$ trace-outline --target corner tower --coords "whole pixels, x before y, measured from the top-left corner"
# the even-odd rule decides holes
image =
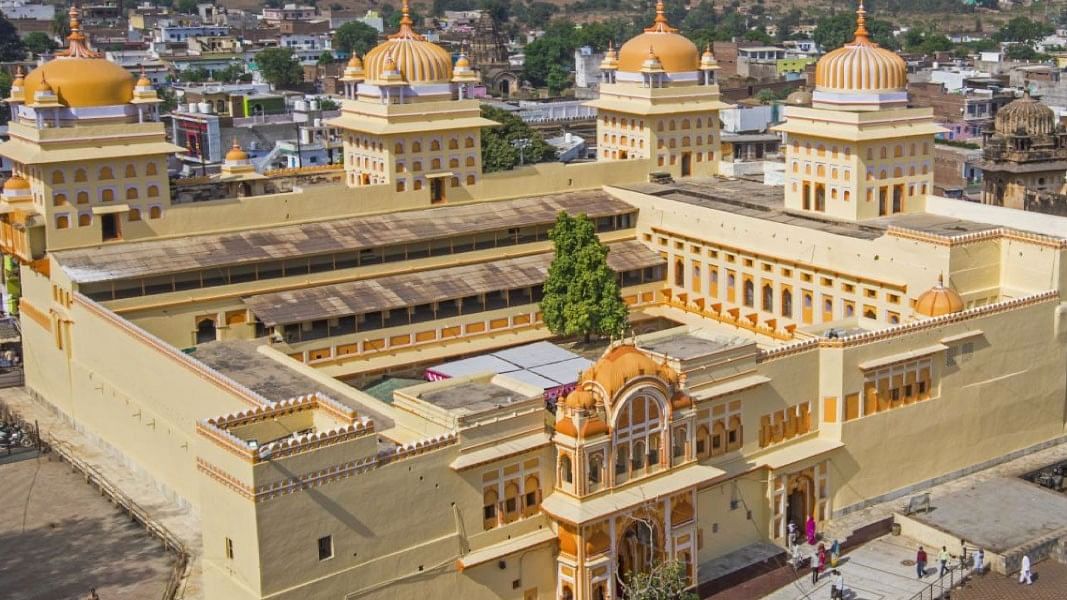
[[[476,184],[481,178],[480,128],[497,124],[480,116],[480,102],[471,98],[473,85],[478,83],[477,75],[470,69],[469,61],[461,54],[454,71],[450,53],[413,31],[407,0],[403,4],[399,31],[368,52],[360,65],[357,58],[351,61],[344,77],[346,95],[341,116],[330,123],[344,131],[343,149],[347,183],[349,187],[389,184],[399,191],[428,189],[432,202],[446,201],[448,188]]]
[[[718,68],[709,50],[702,55],[695,45],[669,25],[662,0],[657,5],[656,21],[641,34],[626,42],[617,53],[610,48],[601,66],[602,80],[599,98],[586,104],[597,109],[597,131],[598,161],[649,159],[655,161],[654,169],[667,172],[677,177],[715,175],[718,171],[720,136],[718,112],[730,106],[720,102],[719,88],[714,78],[714,71]]]
[[[932,109],[907,107],[907,67],[902,58],[871,41],[865,26],[865,11],[861,2],[857,11],[857,26],[853,41],[823,56],[816,65],[816,87],[809,107],[789,105],[785,111],[786,121],[775,129],[787,133],[785,206],[790,209],[823,214],[840,219],[861,220],[903,212],[920,207],[920,198],[932,192],[934,135],[943,130],[934,123]]]

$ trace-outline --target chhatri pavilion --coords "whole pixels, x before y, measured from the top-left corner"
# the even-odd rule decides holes
[[[32,396],[155,483],[202,524],[193,559],[208,599],[618,599],[625,576],[676,559],[693,589],[705,595],[723,588],[741,556],[784,545],[788,524],[814,516],[820,530],[847,538],[840,517],[1067,438],[1067,219],[932,196],[934,124],[931,110],[907,107],[905,63],[868,39],[862,8],[854,41],[820,59],[814,89],[784,109],[785,187],[720,174],[719,94],[715,60],[670,25],[661,6],[649,29],[605,56],[596,108],[598,161],[575,164],[543,163],[497,173],[483,173],[480,132],[490,126],[469,93],[479,73],[417,33],[404,3],[399,31],[347,66],[343,80],[344,166],[255,175],[242,148],[230,148],[223,174],[194,181],[169,180],[166,160],[181,149],[167,142],[151,83],[132,78],[88,46],[72,8],[69,49],[15,81],[8,102],[14,115],[0,153],[15,166],[0,195],[0,248],[20,266],[26,386]],[[488,371],[420,383],[392,377],[550,339],[538,305],[553,249],[548,233],[560,211],[590,216],[606,248],[635,332],[612,342],[557,403],[546,403],[545,388],[513,373]],[[225,197],[190,193],[214,184]]]

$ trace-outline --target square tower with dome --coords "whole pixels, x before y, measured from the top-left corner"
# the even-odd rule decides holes
[[[668,23],[663,2],[658,2],[655,22],[642,33],[626,42],[618,51],[610,47],[601,66],[602,78],[599,98],[586,104],[597,109],[597,144],[599,161],[642,160],[654,161],[651,168],[679,177],[717,175],[720,143],[719,111],[730,106],[721,102],[714,72],[718,67],[709,49],[701,55],[697,47]]]
[[[785,149],[786,167],[785,206],[789,209],[849,220],[864,220],[921,209],[921,198],[933,192],[934,135],[945,130],[934,123],[932,109],[907,107],[907,66],[901,57],[871,41],[865,26],[865,11],[861,2],[857,14],[857,27],[853,41],[823,56],[816,65],[816,85],[811,97],[811,106],[791,105],[785,109],[786,121],[774,129],[787,134]]]

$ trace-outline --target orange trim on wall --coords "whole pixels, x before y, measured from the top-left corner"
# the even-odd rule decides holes
[[[19,299],[19,305],[20,315],[28,317],[50,333],[52,330],[52,326],[51,319],[48,314],[33,306],[24,296]]]
[[[837,421],[837,400],[836,396],[829,396],[823,398],[823,421],[829,423],[833,423]]]

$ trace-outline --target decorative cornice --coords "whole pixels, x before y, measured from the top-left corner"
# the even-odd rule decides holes
[[[894,225],[890,225],[887,229],[887,234],[898,238],[914,240],[949,247],[961,246],[990,240],[1005,239],[1024,242],[1058,250],[1067,249],[1067,239],[1060,238],[1004,227],[1000,227],[979,231],[950,236],[941,235]]]

